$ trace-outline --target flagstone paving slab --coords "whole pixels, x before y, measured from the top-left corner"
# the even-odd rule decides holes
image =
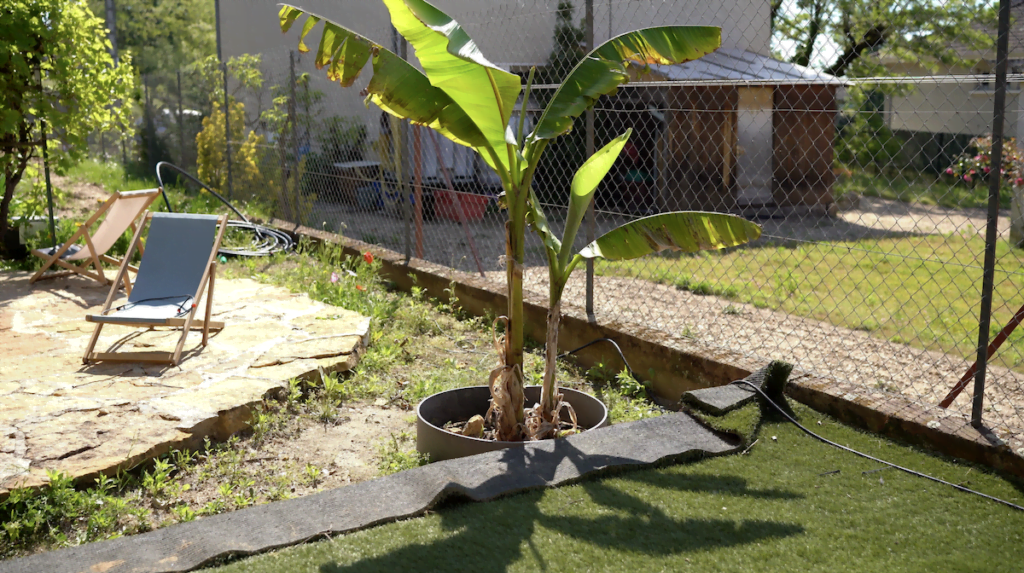
[[[316,380],[323,374],[354,368],[368,340],[369,319],[353,312],[311,300],[308,296],[247,279],[217,279],[213,319],[226,322],[225,330],[211,334],[208,347],[201,347],[201,331],[189,332],[179,366],[132,363],[82,364],[82,356],[94,327],[83,319],[87,314],[99,312],[110,288],[77,276],[29,284],[30,272],[1,272],[0,283],[0,497],[14,487],[37,487],[48,482],[47,471],[60,471],[84,480],[130,467],[175,448],[197,448],[206,436],[221,440],[246,427],[253,407],[265,398],[287,390],[289,378]],[[172,350],[179,335],[166,329],[137,329],[107,325],[99,340],[97,351]]]

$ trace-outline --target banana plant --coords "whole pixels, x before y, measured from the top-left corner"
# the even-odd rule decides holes
[[[572,180],[567,219],[560,239],[552,230],[531,185],[540,158],[550,141],[572,129],[574,121],[602,96],[612,94],[630,79],[631,66],[643,71],[651,64],[677,64],[697,59],[719,47],[721,33],[718,27],[668,26],[647,28],[621,34],[600,45],[580,61],[555,91],[531,133],[524,133],[524,121],[535,70],[529,72],[524,92],[521,79],[490,62],[458,22],[425,0],[384,0],[394,27],[413,47],[422,71],[377,43],[327,19],[291,5],[282,5],[279,15],[282,32],[288,32],[300,17],[305,17],[297,49],[308,53],[306,39],[321,22],[314,64],[342,86],[351,86],[369,64],[373,73],[364,92],[366,101],[393,115],[433,129],[454,142],[475,149],[500,178],[504,191],[506,247],[507,309],[504,336],[498,340],[499,364],[490,374],[492,420],[498,440],[538,439],[557,435],[563,408],[575,417],[558,392],[555,369],[562,292],[573,269],[585,258],[624,260],[667,249],[689,251],[736,246],[759,237],[760,228],[732,215],[696,212],[666,213],[635,220],[607,233],[577,253],[572,253],[573,241],[597,187],[625,145],[629,131],[603,147],[581,166]],[[527,410],[523,392],[523,269],[527,226],[541,238],[547,255],[550,280],[545,365],[541,402]],[[523,95],[517,130],[509,123],[519,95]]]

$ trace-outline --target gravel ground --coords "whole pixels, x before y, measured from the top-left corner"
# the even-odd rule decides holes
[[[596,316],[635,322],[712,347],[726,348],[766,359],[779,358],[796,364],[799,368],[900,395],[923,404],[936,405],[971,364],[965,358],[930,352],[872,337],[868,333],[706,296],[638,279],[596,277]],[[911,235],[958,233],[965,236],[984,233],[986,217],[984,209],[959,210],[863,196],[834,217],[826,217],[821,210],[759,219],[765,240],[779,241],[844,242]],[[426,221],[422,229],[422,258],[470,272],[484,270],[487,276],[501,282],[505,281],[498,260],[504,251],[503,227],[497,214],[489,213],[481,220],[462,225],[448,220]],[[1024,447],[1024,374],[993,366],[988,370],[985,421],[1016,449]],[[346,205],[318,203],[315,214],[323,227],[404,253],[405,220],[384,213],[360,211]],[[531,233],[527,245],[526,287],[541,295],[547,293],[543,254],[539,243]],[[580,271],[569,281],[564,304],[584,304],[584,275]],[[971,406],[970,391],[964,391],[948,412],[967,421]],[[628,220],[622,215],[599,214],[597,233]],[[1008,235],[1008,212],[1002,211],[998,227],[1001,238]],[[549,217],[557,228],[557,211],[549,209]],[[476,248],[479,268],[471,251]]]
[[[710,348],[724,348],[764,360],[779,359],[794,363],[800,369],[901,396],[912,401],[935,406],[972,364],[963,358],[927,351],[869,336],[866,332],[848,329],[767,309],[761,309],[638,279],[597,276],[595,280],[595,313],[597,320],[631,322],[660,330],[679,340],[695,341]],[[997,367],[988,367],[985,423],[1024,456],[1024,374]],[[565,303],[582,307],[585,296],[584,273],[577,273],[571,279],[565,293]],[[536,293],[547,293],[546,269],[531,266],[525,273],[525,287]],[[969,422],[972,395],[968,389],[948,408],[949,416]],[[503,272],[492,272],[487,277],[503,282]]]

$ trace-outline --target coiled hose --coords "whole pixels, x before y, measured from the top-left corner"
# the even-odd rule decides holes
[[[295,245],[294,241],[290,235],[282,231],[251,222],[226,199],[200,180],[182,169],[168,162],[162,161],[156,165],[156,175],[166,207],[169,212],[174,212],[165,192],[161,174],[161,168],[170,169],[206,190],[232,210],[242,220],[228,220],[228,228],[248,230],[253,233],[253,239],[250,246],[242,248],[230,248],[222,246],[217,253],[223,255],[251,257],[256,256],[267,256],[278,252],[289,251],[293,249]]]

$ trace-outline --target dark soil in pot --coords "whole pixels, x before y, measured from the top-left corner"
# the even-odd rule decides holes
[[[490,391],[488,386],[473,386],[446,391],[431,396],[422,401],[417,408],[417,448],[420,453],[428,455],[432,462],[514,447],[522,447],[540,442],[511,442],[488,440],[459,435],[444,429],[444,425],[454,422],[463,422],[475,415],[484,415],[489,407]],[[608,425],[607,408],[600,400],[582,392],[566,388],[559,388],[564,400],[573,406],[581,429],[596,429]],[[541,386],[529,386],[525,388],[526,405],[531,405],[540,401]]]

